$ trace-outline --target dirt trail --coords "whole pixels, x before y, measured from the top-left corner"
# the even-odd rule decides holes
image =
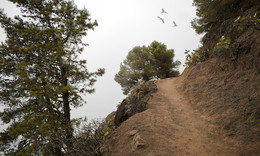
[[[187,155],[192,156],[222,156],[237,155],[236,153],[237,149],[235,149],[236,145],[229,141],[222,135],[218,133],[220,131],[204,116],[202,116],[200,112],[194,110],[189,102],[189,99],[185,98],[180,88],[182,85],[181,79],[175,78],[159,80],[155,82],[158,88],[157,92],[152,94],[152,96],[147,105],[147,110],[136,114],[125,121],[111,134],[104,148],[102,149],[105,156],[185,156]]]
[[[158,153],[158,155],[195,155],[199,156],[210,155],[210,156],[217,155],[233,155],[234,149],[226,142],[221,134],[217,134],[215,130],[216,127],[209,122],[206,117],[200,115],[200,113],[192,109],[188,99],[185,99],[181,93],[180,95],[179,87],[182,83],[176,78],[171,78],[157,81],[156,84],[159,90],[154,94],[152,99],[148,106],[149,107],[147,116],[151,120],[147,123],[153,132],[153,136],[149,138],[144,136],[150,144],[151,148],[156,150],[147,155],[154,155],[154,153]]]

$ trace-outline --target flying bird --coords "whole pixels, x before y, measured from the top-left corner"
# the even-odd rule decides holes
[[[174,20],[173,22],[174,26],[172,27],[177,27],[178,26]]]
[[[165,23],[164,19],[158,16],[158,19],[162,21],[164,23]]]
[[[160,13],[164,13],[169,14],[163,9],[165,8],[162,8],[162,12]]]

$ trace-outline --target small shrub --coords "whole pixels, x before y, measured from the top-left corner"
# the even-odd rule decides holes
[[[100,150],[107,136],[115,129],[114,122],[114,113],[112,113],[105,119],[96,119],[84,124],[80,127],[78,127],[77,134],[75,134],[75,136],[73,144],[73,151],[68,155],[79,156],[83,156],[81,155],[88,156],[99,156],[101,155]]]
[[[186,58],[184,67],[190,67],[190,66],[198,64],[203,62],[207,60],[209,56],[209,49],[205,50],[201,50],[203,49],[201,48],[198,50],[193,50],[193,52],[190,52],[190,50],[185,50]]]

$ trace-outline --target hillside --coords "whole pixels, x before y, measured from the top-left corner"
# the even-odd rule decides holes
[[[185,81],[184,77],[185,73],[179,78],[166,79],[157,81],[155,82],[158,87],[158,91],[152,95],[152,100],[147,104],[148,109],[143,112],[136,114],[121,124],[109,137],[105,145],[102,150],[104,155],[187,155],[258,155],[259,149],[259,125],[254,125],[251,130],[247,129],[243,129],[248,123],[244,121],[229,122],[238,115],[227,107],[231,104],[225,104],[220,111],[219,105],[213,106],[209,108],[209,103],[199,104],[195,105],[197,98],[187,98],[183,93],[183,86]],[[227,129],[228,126],[234,126],[231,124],[237,124],[241,129],[236,131],[244,134],[237,134],[237,137],[234,127]],[[240,138],[243,137],[247,137],[247,135],[257,135],[252,137],[256,137],[249,140],[251,138]],[[252,123],[255,119],[251,119]],[[222,123],[218,122],[222,119]],[[231,133],[233,130],[234,134]],[[204,96],[199,97],[203,98]]]
[[[182,95],[180,93],[182,83],[181,79],[172,79],[166,79],[155,82],[159,89],[153,96],[152,100],[148,104],[148,109],[145,111],[137,114],[122,123],[109,138],[105,150],[107,153],[104,155],[187,155],[185,154],[204,155],[210,153],[213,155],[221,154],[222,152],[229,153],[234,150],[234,147],[230,147],[226,146],[231,142],[226,142],[223,137],[219,137],[220,134],[214,131],[214,125],[207,120],[205,116],[203,116],[197,111],[192,108],[189,101]]]
[[[209,48],[215,52],[209,55],[207,60],[186,68],[180,77],[154,81],[158,90],[150,94],[145,109],[141,112],[137,112],[128,117],[120,123],[118,128],[109,136],[101,150],[104,155],[120,156],[125,155],[138,155],[142,156],[151,155],[151,156],[158,155],[227,155],[260,155],[260,53],[260,33],[259,24],[254,26],[246,25],[244,30],[238,33],[233,31],[236,29],[237,23],[234,24],[235,18],[224,24],[230,26],[221,33],[213,37],[213,32],[208,34],[203,48]],[[230,44],[221,40],[221,36],[236,33],[236,37]],[[225,44],[217,44],[223,41]],[[240,25],[245,21],[241,21]]]

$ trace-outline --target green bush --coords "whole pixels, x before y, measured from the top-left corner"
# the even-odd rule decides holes
[[[112,113],[105,118],[107,119],[96,119],[84,124],[80,127],[78,127],[77,132],[76,132],[73,144],[73,149],[69,155],[78,156],[83,156],[81,155],[88,156],[101,156],[100,149],[109,134],[116,128],[114,125],[114,119],[115,115],[116,114]]]
[[[154,79],[160,79],[179,76],[178,66],[181,64],[178,60],[174,61],[175,54],[173,49],[167,49],[167,45],[154,41],[148,47],[144,46],[140,47],[141,46],[134,47],[128,54],[125,60],[121,63],[119,72],[115,76],[114,80],[120,84],[122,88],[123,94],[127,95],[139,81],[148,81]]]
[[[193,52],[192,52],[189,50],[185,50],[186,58],[185,62],[184,67],[190,67],[190,66],[198,64],[203,62],[207,60],[209,56],[209,49],[205,50],[193,50]]]

